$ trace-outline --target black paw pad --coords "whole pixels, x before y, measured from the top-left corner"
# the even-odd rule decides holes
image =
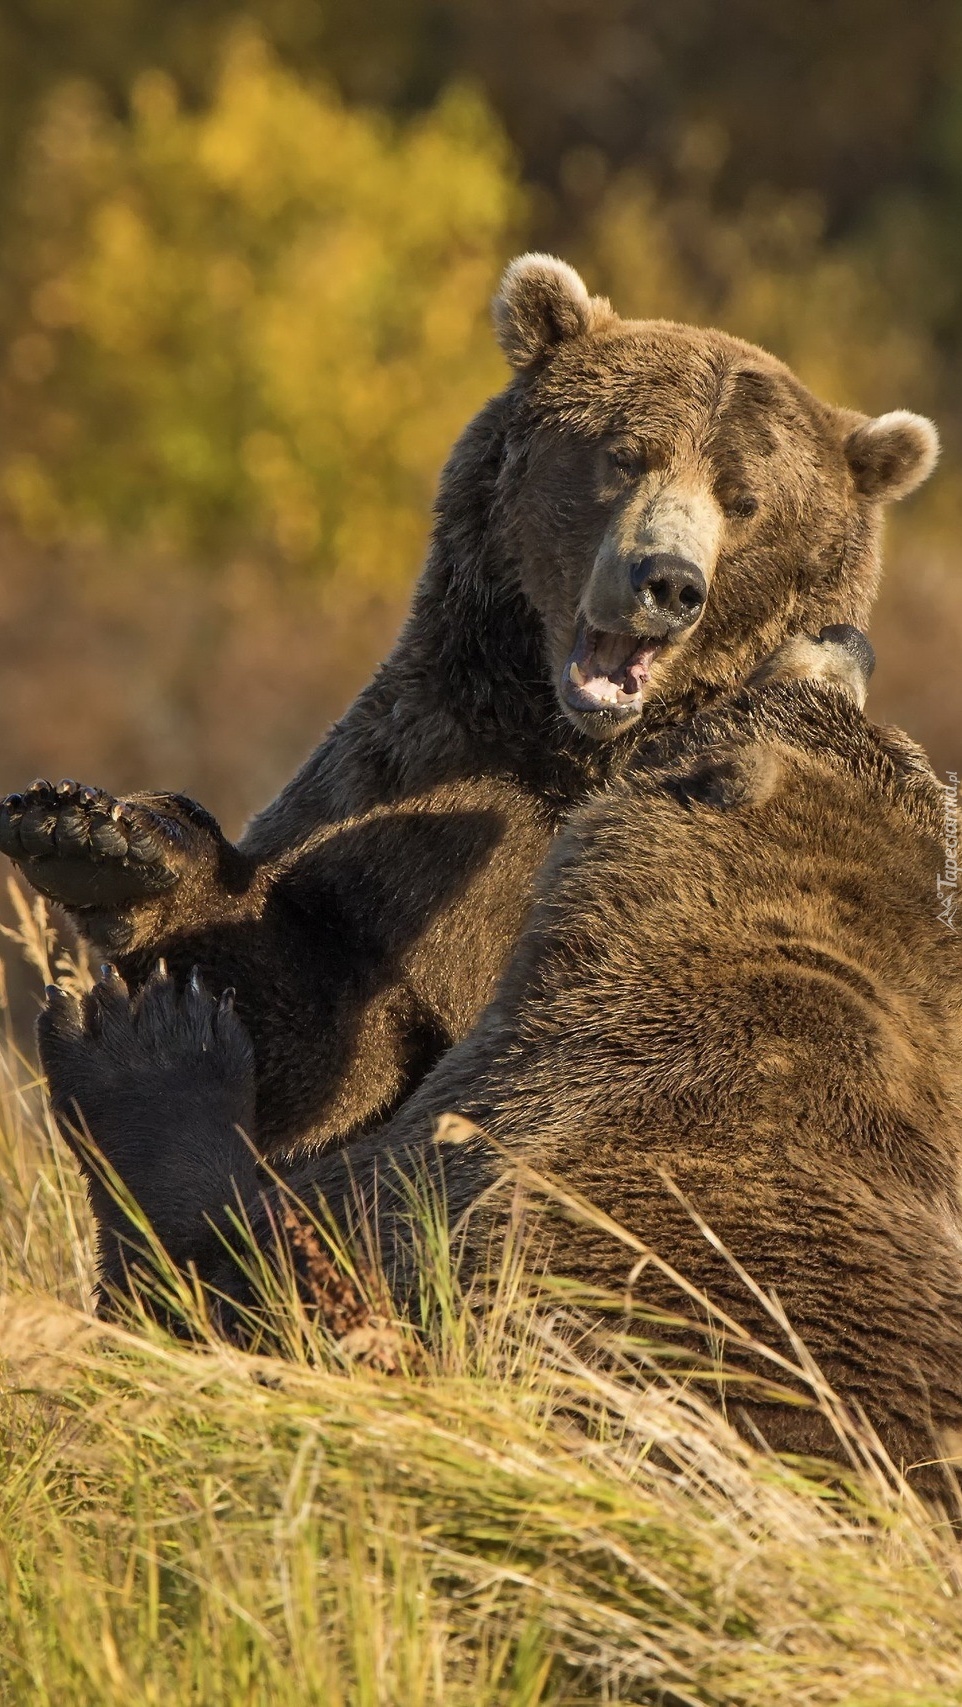
[[[118,801],[103,791],[67,779],[55,785],[41,778],[22,794],[10,794],[0,804],[0,851],[21,866],[35,889],[67,907],[117,909],[160,893],[176,882],[177,826],[143,807]]]

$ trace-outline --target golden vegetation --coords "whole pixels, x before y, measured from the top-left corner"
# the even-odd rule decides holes
[[[133,540],[220,559],[242,545],[356,580],[403,584],[417,562],[437,470],[456,431],[500,374],[484,324],[491,279],[517,204],[499,132],[476,97],[453,90],[429,113],[401,127],[378,115],[348,110],[329,88],[307,85],[272,59],[262,40],[247,31],[232,40],[208,108],[185,111],[169,76],[145,73],[133,87],[130,123],[113,120],[83,88],[62,90],[33,136],[25,174],[22,257],[28,312],[9,349],[0,486],[10,517],[30,539],[100,544]]]

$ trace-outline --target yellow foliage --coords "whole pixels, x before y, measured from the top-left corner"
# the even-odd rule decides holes
[[[781,197],[759,190],[738,210],[725,213],[712,204],[710,178],[697,180],[673,202],[661,199],[641,172],[617,174],[588,227],[585,255],[594,280],[611,295],[622,313],[711,324],[766,347],[794,368],[817,394],[837,404],[878,412],[894,406],[931,407],[937,391],[939,364],[931,331],[903,311],[894,297],[877,247],[828,242],[818,199],[808,195]]]
[[[430,114],[401,127],[374,113],[346,108],[329,89],[300,81],[248,31],[232,39],[211,105],[200,113],[183,110],[171,80],[157,72],[139,79],[127,125],[108,118],[83,86],[61,90],[36,138],[27,182],[23,260],[30,314],[11,346],[1,392],[0,494],[15,523],[36,539],[146,539],[175,549],[221,555],[243,542],[325,570],[342,566],[352,578],[397,586],[417,562],[438,468],[461,425],[504,376],[487,324],[487,301],[520,206],[505,145],[478,97],[463,89],[450,90]]]

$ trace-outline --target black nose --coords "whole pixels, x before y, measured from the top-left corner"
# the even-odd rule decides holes
[[[850,624],[823,626],[818,636],[819,643],[829,643],[840,647],[850,655],[861,671],[866,685],[874,672],[876,661],[874,650],[866,635]]]
[[[707,585],[704,575],[696,565],[681,557],[668,553],[655,553],[633,561],[630,566],[630,580],[643,611],[662,618],[671,629],[692,626],[701,613],[707,596]]]

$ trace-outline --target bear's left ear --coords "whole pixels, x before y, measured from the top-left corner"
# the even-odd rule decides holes
[[[930,475],[938,459],[940,448],[938,432],[931,420],[908,411],[898,410],[865,421],[850,433],[845,442],[845,454],[857,488],[862,495],[880,502],[894,501],[911,493]]]
[[[518,371],[528,368],[552,348],[591,329],[599,315],[611,311],[603,298],[591,298],[581,277],[570,265],[553,256],[530,253],[516,258],[507,267],[492,305],[493,322],[499,343],[510,364]]]
[[[759,742],[750,746],[721,749],[705,754],[683,773],[668,773],[664,786],[685,806],[694,802],[723,811],[763,805],[775,794],[781,784],[783,769],[781,760],[773,747]]]

